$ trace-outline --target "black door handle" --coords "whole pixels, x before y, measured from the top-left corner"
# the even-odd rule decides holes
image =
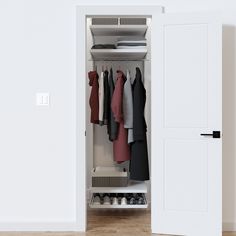
[[[208,132],[208,134],[204,133],[200,134],[202,136],[212,136],[214,138],[220,138],[221,136],[220,131],[213,131],[213,132],[209,134]]]

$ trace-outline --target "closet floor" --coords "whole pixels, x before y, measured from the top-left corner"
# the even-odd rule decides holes
[[[126,236],[147,236],[151,235],[151,221],[150,210],[127,210],[129,209],[124,210],[120,209],[121,210],[104,210],[103,211],[99,210],[89,210],[88,215],[88,230],[86,236]]]
[[[88,231],[85,233],[61,232],[28,232],[1,232],[0,236],[151,236],[150,225],[151,221],[150,212],[149,210],[89,210],[88,215]],[[236,232],[225,232],[222,236],[236,236]],[[160,235],[154,235],[157,236],[162,236]]]

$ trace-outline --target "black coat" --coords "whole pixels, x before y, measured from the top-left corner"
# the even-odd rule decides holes
[[[108,100],[109,105],[108,110],[108,120],[107,131],[109,136],[109,140],[112,141],[116,140],[117,139],[118,129],[118,124],[115,120],[114,115],[111,109],[111,102],[115,86],[114,84],[113,75],[113,71],[111,67],[108,80],[109,87]]]
[[[130,173],[130,177],[131,179],[140,181],[149,180],[149,168],[148,157],[147,142],[146,135],[147,127],[144,115],[144,111],[146,100],[146,90],[143,84],[141,72],[139,68],[136,68],[136,74],[134,82],[132,87],[133,89],[133,135],[134,141],[131,145],[131,150]]]
[[[107,125],[108,123],[109,109],[110,105],[109,96],[109,90],[108,75],[108,71],[106,71],[108,70],[104,71],[104,110],[103,117],[104,125]]]

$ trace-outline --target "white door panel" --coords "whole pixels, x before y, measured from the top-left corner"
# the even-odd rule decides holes
[[[190,25],[186,24],[184,25],[167,25],[164,29],[164,41],[165,39],[164,48],[164,94],[164,117],[165,127],[207,127],[207,61],[207,24],[197,25]]]
[[[207,181],[205,181],[207,178],[207,164],[208,160],[207,145],[205,141],[182,139],[177,140],[173,139],[166,139],[165,142],[163,157],[164,159],[164,209],[169,210],[177,211],[181,210],[188,211],[207,211]],[[174,155],[171,154],[178,153],[178,158]],[[188,168],[183,167],[183,162],[186,167]]]
[[[208,136],[201,136],[200,133],[210,133],[214,130],[221,131],[221,34],[221,26],[216,17],[211,17],[203,15],[171,15],[165,14],[161,16],[154,16],[152,24],[152,43],[152,59],[152,74],[156,75],[152,82],[152,148],[151,152],[152,160],[151,170],[152,194],[152,233],[196,236],[221,236],[221,160],[222,156],[221,151],[222,140]]]

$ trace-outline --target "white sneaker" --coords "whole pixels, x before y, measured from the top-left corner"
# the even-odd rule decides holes
[[[100,199],[99,195],[98,197],[97,195],[94,199],[93,204],[96,205],[100,205],[101,204]]]
[[[121,200],[121,205],[127,205],[127,201],[126,197],[123,197]]]
[[[113,197],[112,201],[112,205],[118,205],[118,198],[117,197]]]
[[[110,199],[107,195],[106,197],[105,195],[103,204],[106,205],[110,205],[111,204]]]

